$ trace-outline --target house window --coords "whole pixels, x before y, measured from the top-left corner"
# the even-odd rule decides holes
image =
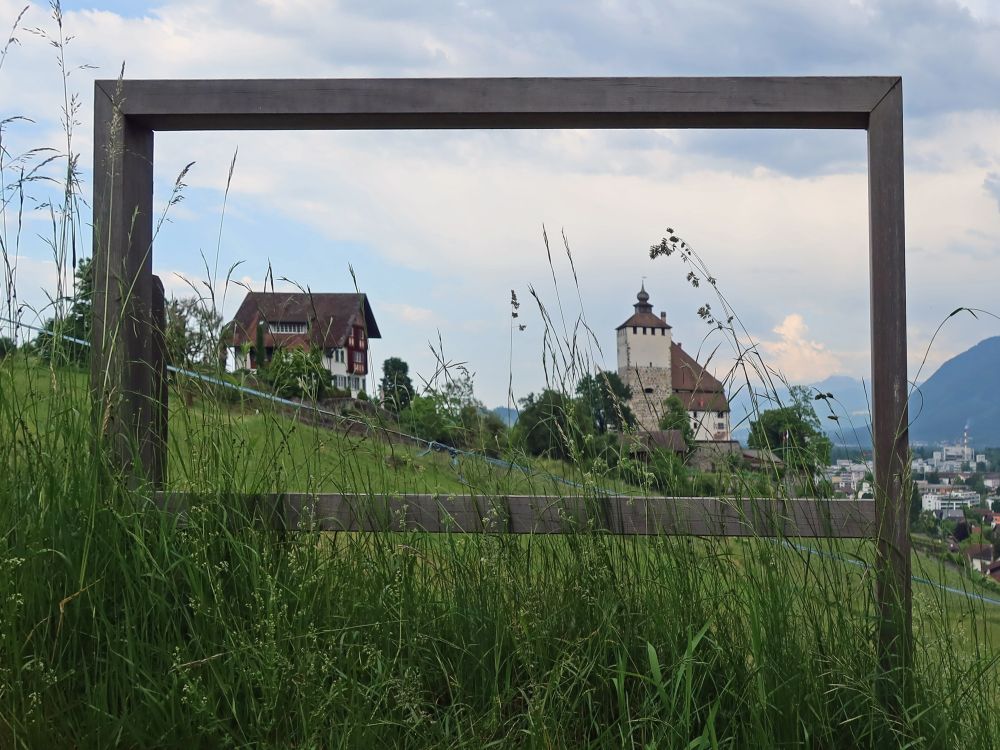
[[[637,327],[635,326],[633,326],[633,334],[636,334],[637,332]]]
[[[717,413],[717,418],[722,419],[724,418],[724,412],[720,411],[718,412]]]
[[[359,351],[355,351],[353,354],[353,361],[357,364],[364,364],[364,356],[363,352]]]
[[[296,322],[279,321],[269,323],[269,332],[273,334],[298,334],[307,332],[307,324],[304,322]]]
[[[643,326],[645,327],[642,327],[642,334],[645,335],[647,334],[647,327]]]
[[[333,350],[333,357],[335,362],[341,363],[345,363],[345,350],[342,348],[338,348]]]

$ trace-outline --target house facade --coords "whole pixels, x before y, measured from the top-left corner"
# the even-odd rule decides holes
[[[316,293],[248,292],[233,320],[227,327],[227,369],[256,371],[261,361],[270,361],[277,349],[316,349],[322,352],[322,365],[331,373],[334,387],[350,391],[354,397],[366,389],[366,377],[370,370],[370,340],[381,336],[366,295],[361,293]],[[264,352],[256,351],[261,344]]]
[[[666,313],[654,314],[644,284],[637,295],[633,315],[616,328],[618,373],[632,394],[629,404],[641,429],[648,432],[658,431],[666,400],[672,395],[677,395],[686,408],[693,430],[697,442],[731,442],[730,407],[722,384],[695,361],[672,337],[672,328],[666,321]]]

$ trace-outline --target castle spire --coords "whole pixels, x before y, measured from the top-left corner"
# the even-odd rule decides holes
[[[649,296],[644,287],[644,282],[643,280],[641,288],[637,295],[637,302],[634,306],[636,313],[652,313],[652,306],[649,302]]]

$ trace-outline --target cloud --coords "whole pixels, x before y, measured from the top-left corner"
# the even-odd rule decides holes
[[[405,303],[383,302],[379,306],[381,310],[385,310],[392,316],[405,323],[412,323],[428,325],[438,325],[442,322],[435,312],[427,308],[412,305]]]
[[[763,359],[767,365],[778,372],[791,383],[809,383],[819,381],[840,371],[840,359],[822,343],[807,338],[808,328],[802,316],[797,313],[791,313],[771,330],[779,336],[777,340],[763,340],[759,342],[759,348],[768,355]]]
[[[245,257],[257,278],[266,264],[317,289],[342,289],[348,260],[366,267],[360,283],[393,323],[384,327],[383,349],[417,359],[438,324],[456,351],[486,378],[507,371],[490,342],[507,333],[509,289],[550,279],[539,228],[568,229],[589,321],[613,358],[613,327],[628,315],[639,277],[648,274],[663,307],[688,341],[702,330],[694,312],[706,296],[685,286],[681,265],[650,264],[645,250],[669,224],[678,227],[706,258],[750,330],[767,331],[791,309],[812,325],[808,332],[783,324],[764,338],[795,367],[822,363],[812,344],[857,375],[862,371],[869,332],[864,133],[644,131],[498,131],[484,132],[156,134],[158,207],[181,166],[195,159],[187,201],[158,238],[155,262],[166,283],[174,270],[196,279],[204,272],[197,248],[214,259],[221,197],[234,147],[241,147],[226,214],[222,266]],[[1000,27],[989,0],[873,0],[821,3],[806,0],[682,1],[447,2],[262,0],[235,4],[222,0],[163,0],[152,10],[66,12],[69,63],[100,65],[100,71],[74,70],[69,84],[82,95],[76,137],[87,198],[92,78],[114,78],[124,58],[129,77],[314,77],[335,76],[901,74],[904,78],[909,317],[926,330],[958,305],[989,307],[1000,260],[1000,155]],[[48,45],[24,34],[0,71],[0,99],[39,124],[11,123],[4,132],[4,145],[16,153],[33,146],[59,146],[62,85]],[[537,387],[537,349],[515,368],[525,387]],[[33,3],[24,25],[46,25],[44,3]],[[0,0],[0,20],[17,15],[21,1]],[[175,294],[191,294],[189,285],[168,282]],[[540,327],[526,315],[526,340]],[[498,377],[494,393],[506,393],[506,378]],[[226,306],[243,294],[230,286]],[[48,219],[44,212],[31,212],[32,224]],[[955,347],[973,333],[956,331]]]
[[[1000,209],[1000,173],[992,172],[985,177],[983,184],[984,189],[997,201],[998,209]]]

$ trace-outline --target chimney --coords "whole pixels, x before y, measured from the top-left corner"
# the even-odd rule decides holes
[[[665,324],[666,320],[666,315],[665,311],[661,311],[660,316],[661,319]]]

